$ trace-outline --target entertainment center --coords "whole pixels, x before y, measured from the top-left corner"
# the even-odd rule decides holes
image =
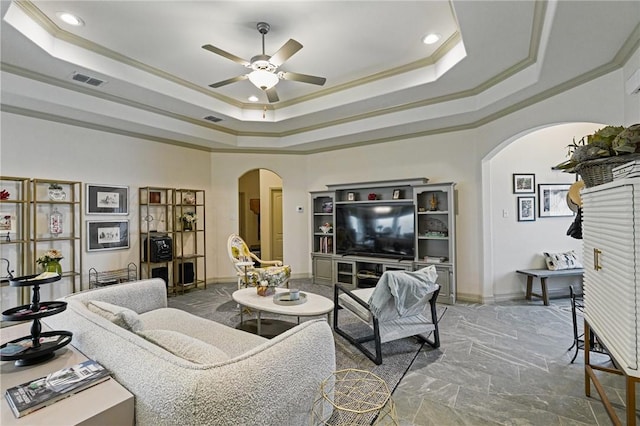
[[[455,182],[429,184],[427,178],[415,178],[384,181],[328,185],[326,191],[311,191],[312,259],[313,283],[339,283],[348,285],[354,288],[375,286],[382,273],[388,270],[415,270],[435,264],[438,274],[438,282],[441,286],[438,302],[454,304],[456,299],[455,200]]]

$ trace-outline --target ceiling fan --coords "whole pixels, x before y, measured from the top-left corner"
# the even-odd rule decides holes
[[[262,54],[252,57],[250,61],[241,58],[209,44],[202,46],[202,48],[224,57],[253,70],[247,74],[242,75],[208,85],[213,88],[218,88],[225,85],[248,79],[257,87],[265,92],[270,103],[279,101],[275,86],[280,79],[296,81],[318,85],[322,86],[326,82],[326,78],[292,72],[281,71],[277,71],[281,65],[303,47],[300,43],[293,39],[289,39],[276,53],[271,56],[265,54],[265,35],[270,31],[270,24],[263,22],[259,22],[256,27],[262,36]]]

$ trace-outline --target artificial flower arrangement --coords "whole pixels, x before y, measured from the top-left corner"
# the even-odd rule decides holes
[[[198,218],[197,214],[194,212],[189,211],[184,213],[183,213],[179,218],[184,222],[192,224],[193,223],[197,222]]]
[[[586,187],[590,187],[613,181],[613,168],[635,160],[640,159],[640,124],[635,124],[626,128],[622,126],[605,126],[594,133],[581,138],[578,142],[574,141],[569,146],[569,159],[557,165],[552,169],[579,174],[584,182]]]
[[[60,250],[54,249],[50,249],[42,255],[36,259],[36,263],[44,267],[48,264],[52,262],[58,262],[64,258]]]
[[[578,141],[574,140],[572,144],[568,145],[570,158],[554,167],[554,168],[568,172],[575,173],[578,166],[586,161],[626,155],[632,154],[640,152],[640,124],[635,124],[626,128],[623,126],[606,126],[598,130],[593,134],[585,136]]]

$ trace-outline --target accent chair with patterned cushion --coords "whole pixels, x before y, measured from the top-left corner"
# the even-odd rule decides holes
[[[236,271],[238,279],[238,288],[250,286],[257,286],[261,280],[266,280],[270,286],[283,287],[288,287],[288,283],[291,273],[291,267],[278,260],[274,261],[263,260],[250,251],[244,240],[239,236],[235,234],[231,234],[228,239],[228,255]],[[244,262],[250,262],[253,264],[244,266],[238,264]],[[255,267],[255,262],[259,263],[261,267]]]

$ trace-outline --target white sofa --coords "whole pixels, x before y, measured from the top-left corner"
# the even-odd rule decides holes
[[[335,369],[335,349],[332,331],[325,320],[307,321],[270,340],[207,320],[176,309],[168,308],[165,285],[159,278],[115,285],[78,293],[63,298],[68,304],[66,312],[42,319],[52,329],[73,331],[72,344],[90,358],[95,359],[111,371],[115,379],[135,395],[136,423],[140,425],[309,425],[313,403],[320,385]],[[104,302],[124,308],[110,320],[100,310],[107,306]],[[158,339],[158,334],[170,336],[168,343]],[[115,318],[124,319],[128,324],[123,328]],[[125,328],[136,322],[132,330]],[[212,362],[205,362],[210,355]]]

